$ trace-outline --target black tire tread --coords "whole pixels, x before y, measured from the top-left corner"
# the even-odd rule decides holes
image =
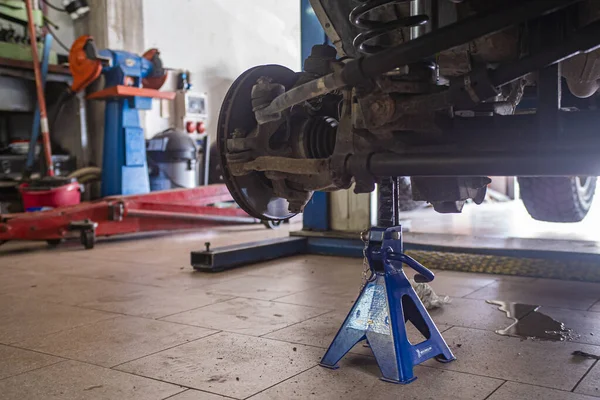
[[[528,212],[532,218],[541,221],[563,223],[579,222],[583,220],[589,211],[591,205],[591,201],[587,202],[580,198],[577,188],[576,178],[562,177],[520,177],[518,179],[520,187],[521,197]],[[597,183],[595,179],[592,184],[591,190],[595,191]]]

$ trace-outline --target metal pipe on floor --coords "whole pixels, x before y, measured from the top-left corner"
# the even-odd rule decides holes
[[[145,210],[128,210],[125,217],[140,218],[152,218],[167,219],[182,220],[197,221],[218,222],[237,223],[241,224],[252,223],[257,223],[261,221],[251,217],[235,217],[211,215],[194,214]]]

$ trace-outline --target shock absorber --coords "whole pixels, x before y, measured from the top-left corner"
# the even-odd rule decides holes
[[[365,31],[355,37],[354,42],[355,48],[360,52],[366,54],[374,54],[399,43],[394,43],[394,34],[399,32],[404,40],[402,29],[411,28],[410,40],[420,36],[421,27],[429,22],[429,16],[423,13],[423,2],[426,0],[360,0],[361,4],[353,9],[350,14],[350,20],[352,24]],[[396,17],[385,21],[376,18],[375,13],[387,9],[387,11],[393,10]],[[401,16],[395,7],[410,3],[411,16]],[[386,41],[391,44],[388,45],[384,44]]]

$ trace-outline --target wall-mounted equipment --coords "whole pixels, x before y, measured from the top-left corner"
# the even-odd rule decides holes
[[[24,0],[0,0],[0,21],[7,21],[6,25],[2,24],[0,28],[0,57],[13,60],[28,61],[32,61],[32,55],[29,35],[26,30],[28,19]],[[44,26],[44,15],[40,9],[36,8],[32,10],[32,21],[36,28],[40,28]],[[43,52],[44,45],[41,34],[36,39],[39,55]],[[56,52],[51,50],[49,58],[49,64],[58,64]]]
[[[206,123],[208,114],[207,109],[207,94],[184,91],[178,91],[175,100],[175,127],[179,130],[184,131],[189,134],[196,136],[203,135],[206,131]]]

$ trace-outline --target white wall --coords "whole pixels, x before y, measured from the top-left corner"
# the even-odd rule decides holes
[[[47,9],[47,16],[52,22],[60,27],[60,29],[52,28],[57,37],[65,46],[70,47],[75,39],[75,34],[73,21],[67,13],[57,11],[49,7]],[[65,50],[54,40],[52,48],[58,53],[67,55],[69,53]],[[53,4],[62,8],[62,2],[57,0],[48,0]]]
[[[143,0],[144,32],[146,48],[157,47],[160,51],[166,68],[190,70],[195,91],[209,93],[209,119],[206,130],[214,137],[221,102],[232,82],[244,71],[254,66],[264,64],[280,64],[298,71],[301,66],[300,43],[300,2],[296,0]],[[157,110],[159,106],[155,101],[155,110],[146,117],[147,135],[151,136],[163,129]]]

